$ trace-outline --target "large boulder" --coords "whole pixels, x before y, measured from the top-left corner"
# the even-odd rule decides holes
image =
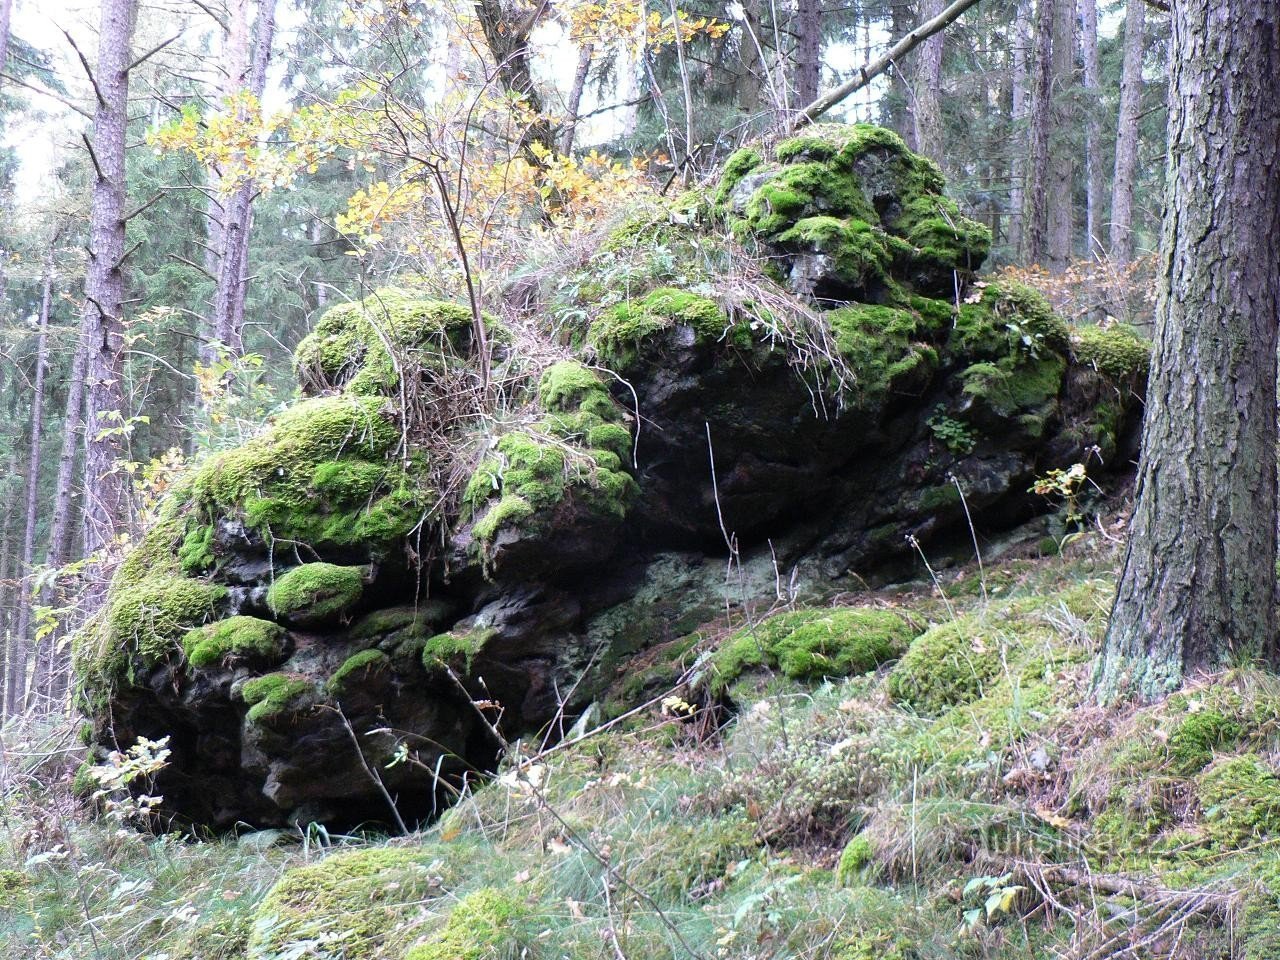
[[[484,320],[494,352],[492,383],[481,384],[472,311],[392,289],[329,312],[296,351],[303,398],[247,443],[201,462],[171,492],[154,526],[117,570],[103,612],[75,642],[80,691],[99,748],[169,735],[172,759],[152,788],[177,820],[213,826],[380,820],[429,817],[495,760],[504,739],[557,736],[644,648],[676,639],[733,607],[783,591],[812,600],[910,567],[916,547],[942,555],[979,533],[1020,524],[1048,505],[1027,490],[1044,471],[1086,461],[1098,481],[1133,457],[1137,402],[1145,379],[1147,346],[1123,329],[1074,331],[1030,288],[976,277],[990,238],[944,197],[937,168],[876,127],[828,127],[732,159],[712,202],[689,197],[633,217],[603,240],[594,258],[557,279],[530,322]],[[739,561],[727,583],[724,562],[731,548]]]

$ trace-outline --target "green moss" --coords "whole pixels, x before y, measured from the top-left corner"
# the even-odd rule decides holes
[[[482,888],[466,895],[454,907],[443,927],[433,935],[409,950],[403,960],[504,960],[516,956],[529,957],[534,933],[528,908],[520,901],[508,894],[493,888]]]
[[[1078,362],[1093,367],[1103,374],[1117,381],[1124,381],[1143,376],[1147,373],[1150,363],[1151,343],[1130,328],[1120,324],[1105,329],[1097,326],[1085,327],[1077,330],[1072,340],[1071,348]]]
[[[792,679],[812,681],[827,677],[856,675],[870,671],[901,653],[914,635],[909,625],[898,615],[886,610],[854,608],[793,611],[775,615],[755,626],[742,629],[726,640],[713,656],[716,689],[723,689],[749,667],[774,666]]]
[[[949,346],[957,354],[968,358],[997,360],[1015,356],[1039,357],[1047,352],[1064,355],[1071,344],[1068,325],[1052,309],[1044,297],[1030,287],[1011,281],[989,281],[979,286],[980,295],[977,302],[960,304]]]
[[[108,678],[120,679],[135,657],[146,668],[178,652],[180,642],[187,633],[215,617],[227,594],[226,587],[197,580],[161,574],[151,578],[144,578],[133,583],[116,581],[110,592],[99,641],[104,657],[111,660],[105,671]]]
[[[1215,709],[1209,708],[1187,714],[1176,720],[1169,732],[1167,744],[1170,756],[1179,772],[1193,773],[1207,765],[1212,759],[1215,751],[1237,741],[1244,732],[1242,725],[1236,720]]]
[[[846,886],[855,885],[861,881],[867,867],[874,861],[875,848],[869,837],[859,834],[851,838],[842,852],[836,872],[839,883]]]
[[[1000,673],[1001,660],[992,640],[986,636],[981,622],[972,616],[963,616],[953,621],[934,627],[913,641],[905,654],[888,676],[887,691],[892,699],[923,714],[936,715],[955,705],[968,702],[980,696],[985,686]]]
[[[463,666],[466,673],[471,671],[474,659],[497,633],[491,629],[478,628],[465,631],[452,631],[437,635],[427,640],[422,651],[422,663],[430,670],[438,669],[442,665]]]
[[[558,413],[576,411],[586,398],[605,389],[599,375],[578,361],[567,360],[554,363],[544,371],[539,381],[538,394],[541,405],[547,412]]]
[[[703,295],[668,287],[663,287],[652,291],[641,300],[621,303],[605,311],[591,324],[587,339],[607,361],[624,363],[631,357],[637,344],[656,333],[677,326],[690,326],[701,339],[720,339],[731,326],[725,313],[715,301]]]
[[[886,236],[882,231],[861,219],[842,220],[831,216],[815,216],[801,219],[776,237],[776,243],[785,248],[793,248],[799,251],[811,251],[828,256],[832,263],[834,276],[842,283],[854,288],[865,288],[873,281],[883,279],[890,260],[890,254]]]
[[[785,166],[758,187],[743,206],[743,223],[751,232],[765,239],[774,239],[806,218],[825,216],[876,224],[879,220],[874,208],[867,199],[856,176],[851,176],[846,165],[821,162],[800,162]]]
[[[758,149],[747,147],[738,150],[728,158],[724,165],[720,180],[713,198],[716,205],[721,206],[727,204],[731,193],[741,180],[764,161]]]
[[[339,944],[343,960],[373,960],[386,939],[400,925],[413,919],[422,908],[422,902],[443,892],[438,886],[437,873],[430,868],[435,854],[413,848],[383,847],[334,854],[315,864],[289,870],[271,890],[258,908],[249,944],[248,957],[277,957],[303,943],[331,938]]]
[[[970,273],[982,265],[990,251],[991,233],[986,226],[961,215],[954,201],[939,194],[917,196],[904,203],[899,214],[892,224],[892,229],[903,237],[912,248],[909,260],[913,268],[925,267],[939,272],[944,277],[954,270]]]
[[[99,788],[99,782],[93,771],[94,764],[89,760],[85,760],[77,768],[73,776],[71,787],[72,795],[81,800],[89,799]]]
[[[1200,802],[1211,837],[1232,848],[1243,842],[1280,834],[1280,779],[1270,765],[1254,753],[1218,760],[1198,777]]]
[[[1066,361],[1058,355],[1048,355],[1041,358],[1016,361],[1010,357],[998,362],[981,362],[967,367],[959,376],[963,394],[982,402],[988,410],[1003,418],[1012,418],[1022,414],[1041,412],[1059,396],[1066,369]]]
[[[287,633],[280,625],[249,616],[235,616],[211,623],[187,633],[182,643],[189,664],[193,667],[205,667],[223,663],[229,659],[276,662],[283,656]]]
[[[320,561],[296,567],[277,577],[267,591],[267,602],[273,613],[302,623],[317,624],[346,617],[362,597],[366,568],[357,566],[341,566]]]
[[[316,691],[314,683],[303,675],[284,673],[272,673],[247,681],[242,687],[241,696],[250,707],[247,717],[250,722],[257,723],[269,722],[284,716],[293,714],[310,707],[314,702]]]
[[[436,503],[435,493],[424,484],[427,465],[421,458],[390,462],[402,439],[393,405],[381,398],[340,395],[305,400],[281,414],[267,430],[243,445],[210,458],[196,470],[192,484],[192,502],[203,525],[211,528],[216,519],[237,518],[267,539],[299,542],[315,547],[358,547],[373,556],[383,555],[401,542]],[[206,533],[197,529],[184,546],[183,562],[192,567],[211,563],[212,530]]]
[[[491,506],[488,510],[474,525],[472,531],[474,537],[482,543],[490,544],[496,539],[499,532],[505,528],[517,527],[524,521],[535,515],[535,509],[529,502],[519,495],[507,494]]]
[[[326,682],[326,692],[331,696],[340,697],[364,680],[372,673],[388,669],[391,661],[387,654],[375,649],[369,649],[357,653],[347,659]]]
[[[423,299],[408,291],[390,288],[381,290],[360,301],[340,305],[329,310],[295,351],[295,365],[300,383],[313,393],[344,387],[357,394],[395,395],[402,371],[441,369],[450,357],[466,356],[470,349],[473,320],[470,308],[460,304]],[[496,332],[501,325],[493,318],[487,318],[490,328]]]
[[[178,555],[181,567],[184,572],[191,575],[198,575],[207,571],[215,565],[214,544],[216,532],[212,524],[195,525],[186,534],[178,551]]]
[[[938,365],[938,352],[927,341],[930,330],[919,314],[914,311],[862,304],[851,304],[824,313],[823,317],[830,325],[838,350],[855,375],[854,389],[867,401],[878,401],[885,393],[901,389],[919,390],[926,383]]]

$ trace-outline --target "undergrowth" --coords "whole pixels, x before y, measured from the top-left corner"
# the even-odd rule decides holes
[[[194,840],[93,817],[69,792],[77,751],[74,733],[64,728],[5,730],[4,828],[0,834],[0,936],[13,958],[434,960],[438,958],[792,958],[842,960],[964,958],[1263,958],[1280,938],[1280,776],[1280,685],[1248,669],[1201,680],[1160,705],[1102,710],[1089,703],[1092,661],[1104,629],[1115,558],[1105,545],[1081,538],[1061,558],[1015,561],[848,599],[850,608],[885,610],[884,625],[912,622],[896,662],[861,661],[846,678],[789,670],[767,651],[778,625],[831,624],[832,610],[754,631],[763,656],[736,656],[727,693],[736,711],[721,728],[698,721],[722,693],[690,683],[603,730],[572,733],[558,746],[515,743],[497,780],[468,790],[438,821],[405,838],[332,837],[316,826]],[[741,642],[743,625],[726,624],[720,650]]]

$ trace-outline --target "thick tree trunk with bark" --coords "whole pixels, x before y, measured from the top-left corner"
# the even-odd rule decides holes
[[[794,86],[796,103],[808,104],[817,98],[820,86],[822,13],[820,0],[797,0],[796,13],[796,24],[797,42]]]
[[[528,37],[550,7],[549,0],[542,0],[531,10],[523,6],[505,6],[502,0],[476,0],[474,8],[497,72],[498,82],[504,90],[524,100],[530,112],[539,117],[523,131],[518,146],[525,159],[534,167],[541,168],[546,162],[532,147],[536,144],[551,152],[556,146],[552,126],[545,117],[542,99],[533,80]]]
[[[1097,34],[1097,0],[1079,0],[1082,60],[1083,64],[1083,101],[1085,108],[1086,249],[1090,255],[1103,250],[1103,237],[1105,184],[1100,154],[1101,124],[1097,106],[1101,96]]]
[[[256,181],[251,176],[243,181],[223,204],[221,251],[213,311],[213,339],[224,346],[233,359],[243,356],[243,327],[245,300],[247,291],[248,250],[252,223],[252,205],[257,193]],[[260,104],[264,94],[275,29],[275,0],[260,0],[257,13],[257,32],[247,90]]]
[[[1280,265],[1273,242],[1280,233],[1280,29],[1270,0],[1181,0],[1173,5],[1168,159],[1156,333],[1134,513],[1124,567],[1097,675],[1098,693],[1104,702],[1130,692],[1148,700],[1169,693],[1196,671],[1254,658],[1276,665],[1277,323],[1280,316]]]
[[[938,162],[944,158],[941,100],[941,75],[944,34],[939,32],[923,43],[915,54],[914,95],[915,150]],[[944,0],[922,0],[920,7],[920,20],[928,21],[944,10]]]
[[[1132,218],[1139,129],[1138,124],[1142,87],[1142,68],[1145,45],[1145,0],[1127,0],[1124,49],[1119,113],[1117,127],[1115,165],[1112,193],[1110,239],[1111,257],[1120,266],[1128,264],[1133,258]]]
[[[884,117],[884,124],[900,135],[912,150],[916,150],[914,112],[909,74],[909,63],[895,62],[891,69],[889,107]],[[915,25],[914,4],[905,0],[899,0],[890,6],[890,29],[893,37],[903,36]]]
[[[91,150],[96,177],[93,189],[83,323],[89,342],[87,374],[86,547],[100,548],[127,527],[130,515],[130,482],[120,463],[124,459],[122,383],[124,347],[122,313],[124,294],[123,258],[125,253],[126,139],[130,44],[136,13],[136,0],[102,0],[98,62],[94,75],[99,98],[94,120]]]
[[[1052,67],[1050,113],[1050,156],[1048,186],[1049,212],[1048,260],[1050,268],[1056,271],[1065,270],[1073,256],[1074,227],[1075,145],[1067,134],[1075,125],[1071,88],[1075,85],[1076,15],[1074,0],[1055,0],[1052,30]]]
[[[1016,256],[1022,251],[1023,239],[1026,163],[1028,138],[1026,129],[1028,73],[1031,19],[1031,6],[1020,2],[1016,7],[1012,38],[1010,87],[1011,91],[1010,107],[1011,135],[1009,140],[1011,152],[1010,169],[1009,219],[1007,233],[1009,246]]]
[[[1052,101],[1052,40],[1056,6],[1067,0],[1038,0],[1033,44],[1034,64],[1029,125],[1029,169],[1024,236],[1025,249],[1023,259],[1030,263],[1043,263],[1047,259],[1049,247],[1049,196],[1050,128]]]

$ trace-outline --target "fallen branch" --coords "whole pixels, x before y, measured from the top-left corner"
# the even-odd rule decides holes
[[[915,28],[898,41],[882,56],[861,67],[853,79],[822,95],[801,110],[789,125],[792,130],[812,122],[818,117],[865,86],[925,40],[944,29],[966,11],[977,4],[980,0],[956,0],[937,16]]]

